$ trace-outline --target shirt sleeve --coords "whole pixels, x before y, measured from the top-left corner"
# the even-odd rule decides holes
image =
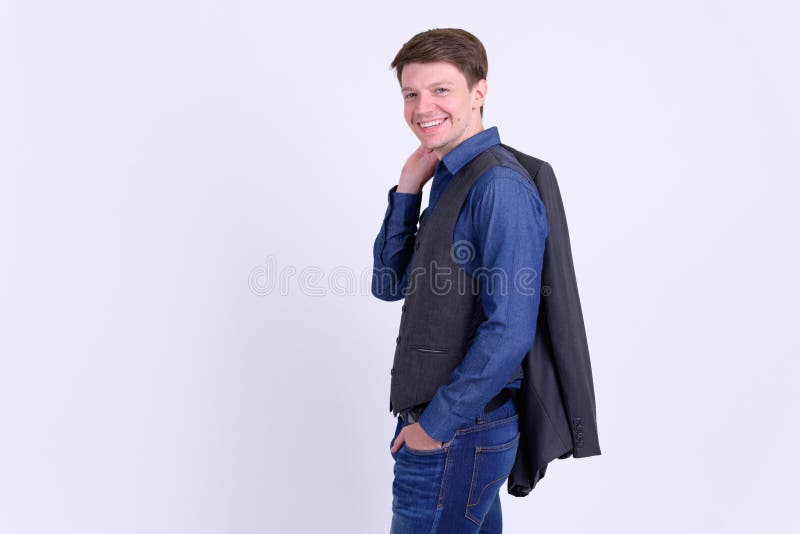
[[[399,193],[395,184],[388,192],[388,204],[382,225],[373,245],[373,269],[371,285],[371,291],[374,296],[382,300],[391,301],[399,300],[404,297],[402,290],[407,285],[408,267],[413,251],[422,197],[422,193]]]
[[[419,422],[424,431],[435,440],[449,442],[458,428],[473,423],[484,407],[506,384],[533,344],[538,311],[543,255],[548,227],[544,207],[533,185],[525,183],[527,178],[508,168],[496,168],[487,172],[494,173],[480,190],[476,187],[466,215],[476,255],[475,268],[470,274],[480,280],[482,305],[486,316],[461,363],[453,372],[449,384],[440,387],[420,417]]]

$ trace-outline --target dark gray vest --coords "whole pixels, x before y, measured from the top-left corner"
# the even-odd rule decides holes
[[[453,242],[455,225],[468,194],[479,177],[492,167],[500,165],[512,166],[524,175],[528,172],[500,145],[495,145],[477,156],[460,170],[451,180],[432,212],[423,217],[416,235],[408,282],[404,291],[405,297],[391,376],[390,409],[395,415],[407,408],[430,401],[439,387],[450,382],[452,373],[463,359],[481,323],[486,319],[481,302],[479,280],[466,273],[456,260],[471,252],[472,244]],[[508,382],[523,377],[521,365]]]

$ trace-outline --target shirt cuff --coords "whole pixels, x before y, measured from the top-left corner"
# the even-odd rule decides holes
[[[455,414],[450,411],[448,405],[440,399],[437,393],[422,413],[418,421],[423,430],[433,439],[446,443],[453,439],[457,429],[468,425],[475,422],[475,420],[464,418]]]
[[[396,228],[407,228],[416,225],[419,216],[422,198],[422,193],[415,194],[411,193],[396,192],[397,184],[389,190],[388,197],[388,205],[385,217],[385,221],[388,226],[392,226]]]

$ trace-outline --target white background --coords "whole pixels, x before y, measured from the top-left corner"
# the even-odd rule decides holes
[[[567,212],[596,385],[601,457],[555,461],[531,495],[521,500],[502,491],[506,532],[733,533],[797,531],[798,485],[798,280],[799,12],[795,2],[395,2],[291,2],[278,7],[255,1],[0,2],[0,533],[380,533],[389,531],[393,461],[388,450],[395,423],[388,410],[389,377],[401,304],[374,300],[360,275],[370,270],[372,245],[386,207],[386,194],[417,141],[404,124],[398,83],[388,65],[402,44],[420,30],[460,26],[478,35],[490,54],[485,127],[497,125],[503,142],[550,162],[557,173]],[[286,277],[285,290],[266,286],[266,272]]]

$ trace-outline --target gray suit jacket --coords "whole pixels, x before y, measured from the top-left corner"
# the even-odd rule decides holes
[[[520,152],[506,145],[502,145],[527,169],[546,209],[549,231],[546,241],[541,277],[542,289],[534,344],[523,361],[523,377],[521,389],[516,392],[521,436],[516,460],[508,479],[508,493],[520,497],[527,496],[545,474],[548,463],[556,458],[585,457],[600,454],[593,380],[585,330],[572,257],[567,223],[559,188],[552,167],[546,162]]]

